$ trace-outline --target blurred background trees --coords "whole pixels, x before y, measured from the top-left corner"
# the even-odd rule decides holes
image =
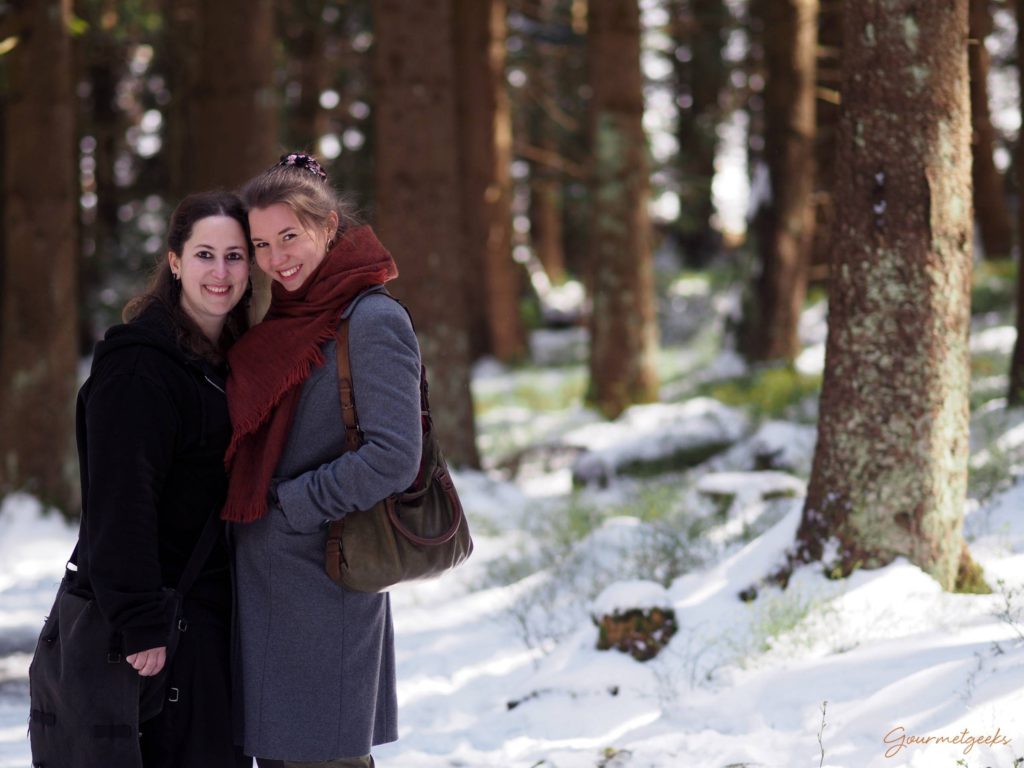
[[[866,0],[326,0],[73,0],[43,0],[0,5],[0,104],[3,238],[0,247],[0,493],[22,487],[74,509],[72,421],[77,366],[163,253],[165,222],[176,201],[189,190],[235,185],[295,148],[314,152],[396,256],[402,274],[394,290],[412,309],[431,377],[436,421],[450,456],[462,466],[480,465],[471,383],[474,366],[487,359],[512,367],[547,361],[538,333],[560,329],[583,339],[583,351],[562,358],[585,369],[587,401],[608,418],[679,388],[658,369],[659,352],[693,343],[693,330],[669,321],[681,279],[713,280],[731,301],[723,343],[756,371],[783,371],[800,382],[800,316],[838,289],[835,319],[862,311],[866,295],[903,295],[923,264],[941,264],[959,301],[970,285],[971,242],[986,274],[1014,275],[1021,178],[1015,4],[1009,0],[958,0],[942,7],[969,27],[943,36],[946,54],[960,53],[970,82],[929,60],[922,30],[901,73],[944,95],[943,116],[964,98],[973,179],[950,194],[961,207],[950,252],[938,250],[920,227],[920,206],[946,205],[935,190],[954,164],[932,166],[898,142],[945,152],[922,122],[900,112],[898,127],[852,123],[844,92],[864,54],[850,43],[882,32],[860,16]],[[951,324],[928,283],[903,306],[870,305],[905,330],[937,322],[962,341],[962,316]],[[898,153],[931,185],[928,193],[896,186]],[[1024,383],[1024,351],[999,383],[1019,400]],[[821,401],[821,423],[858,401],[834,390]],[[825,377],[862,363],[832,342]],[[855,96],[865,116],[885,107],[882,87]],[[861,206],[885,204],[884,226],[851,218]],[[844,273],[859,262],[879,264],[869,281]],[[903,30],[924,29],[924,19],[908,6]],[[942,389],[923,377],[916,384],[934,395]],[[928,365],[963,367],[965,361],[929,360]],[[889,393],[861,391],[865,404]],[[850,238],[873,251],[855,253]]]

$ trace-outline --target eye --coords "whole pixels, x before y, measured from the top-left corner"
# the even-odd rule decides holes
[[[254,248],[259,249],[266,248],[268,244],[267,243],[263,241],[258,241],[260,242],[253,242]]]
[[[230,261],[239,261],[245,258],[242,252],[238,251],[231,251],[226,254],[226,259]]]
[[[283,237],[282,239],[287,242],[288,241],[295,238],[297,235],[294,233],[286,233]]]
[[[201,250],[194,253],[197,258],[205,260],[212,259],[213,257],[212,253],[206,250]]]

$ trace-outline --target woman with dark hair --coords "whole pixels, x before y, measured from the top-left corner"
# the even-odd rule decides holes
[[[109,636],[107,667],[99,666],[98,679],[55,694],[71,696],[81,687],[92,688],[95,706],[83,707],[78,722],[70,723],[37,707],[38,685],[29,676],[33,689],[32,737],[33,763],[50,766],[124,766],[210,768],[247,765],[232,740],[229,655],[232,588],[223,526],[216,522],[228,487],[222,459],[232,433],[225,396],[226,352],[248,326],[246,311],[252,250],[244,205],[235,194],[217,191],[188,196],[177,206],[169,223],[167,256],[161,258],[147,292],[127,305],[123,324],[112,327],[96,347],[90,377],[80,390],[77,408],[77,437],[81,470],[82,510],[79,538],[57,605],[44,630],[33,664],[42,663],[49,624],[56,621],[62,639],[80,610],[97,611]],[[204,532],[213,545],[179,611],[171,596]],[[115,699],[128,697],[126,714],[110,714]],[[153,706],[138,703],[157,679]],[[167,649],[176,632],[177,652],[168,660]],[[157,708],[160,713],[139,723]]]
[[[397,274],[396,264],[368,227],[355,225],[313,157],[291,153],[243,187],[258,266],[272,278],[272,301],[266,317],[231,350],[228,398],[235,433],[227,455],[231,480],[224,518],[238,523],[230,527],[236,573],[238,702],[242,707],[240,741],[262,768],[292,768],[314,763],[321,768],[372,767],[371,747],[397,739],[394,636],[388,594],[353,592],[331,581],[324,570],[326,524],[409,487],[418,471],[421,450],[420,363],[418,344],[406,311],[381,288]],[[336,363],[335,333],[342,319],[348,319],[349,355],[363,445],[347,453]]]

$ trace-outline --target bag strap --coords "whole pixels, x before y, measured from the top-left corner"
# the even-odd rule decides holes
[[[354,397],[354,392],[349,353],[349,324],[347,316],[341,320],[336,333],[336,355],[338,387],[342,416],[346,432],[345,439],[347,451],[356,451],[362,444],[362,435],[359,429]],[[329,575],[334,581],[340,581],[340,567],[341,543],[346,521],[342,518],[331,522],[328,527],[326,567]]]
[[[358,420],[354,397],[354,390],[349,353],[349,322],[346,318],[341,321],[336,334],[336,349],[337,373],[339,384],[339,393],[342,417],[346,430],[346,450],[355,451],[363,444],[362,435],[359,429]]]
[[[184,596],[194,584],[207,560],[212,553],[221,525],[218,512],[215,508],[211,513],[201,533],[198,541],[184,568],[176,588],[177,592]],[[71,576],[77,573],[77,555],[80,542],[76,542],[74,549],[66,564],[65,577]]]
[[[212,552],[222,525],[216,510],[214,510],[209,517],[197,543],[182,573],[177,586],[177,592],[184,596],[194,584]]]
[[[347,451],[356,451],[363,443],[363,436],[359,427],[349,349],[349,316],[341,319],[336,334],[336,364],[341,412],[346,431],[345,440]],[[345,526],[345,518],[331,522],[328,527],[326,568],[330,577],[336,581],[340,580],[339,565],[342,538]],[[455,536],[462,515],[456,514],[450,530],[445,532],[435,539],[425,539],[417,536],[403,524],[395,511],[393,498],[388,498],[386,504],[389,517],[397,530],[408,539],[422,546],[445,543]],[[431,428],[429,406],[427,396],[425,369],[421,366],[421,416],[424,421],[424,431]],[[397,302],[407,313],[412,324],[411,313],[403,303],[382,288],[377,291]],[[461,504],[455,503],[456,509],[461,510]],[[448,495],[454,495],[450,490]]]

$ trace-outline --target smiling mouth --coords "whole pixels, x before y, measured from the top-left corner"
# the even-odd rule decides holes
[[[217,296],[225,296],[230,293],[230,286],[222,286],[224,287],[208,285],[204,286],[205,290]]]
[[[286,280],[291,278],[295,276],[300,270],[302,265],[300,264],[286,270],[282,270],[278,272],[282,279]]]

